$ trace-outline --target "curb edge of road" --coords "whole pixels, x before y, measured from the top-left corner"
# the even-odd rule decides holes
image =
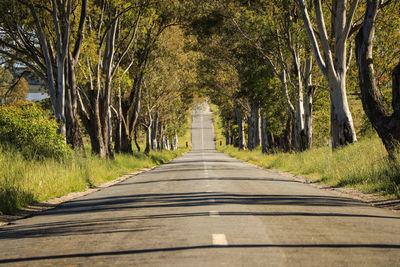
[[[0,215],[0,227],[10,224],[14,221],[30,217],[38,214],[45,211],[55,208],[61,204],[86,195],[93,193],[122,182],[128,179],[138,175],[142,173],[147,172],[162,165],[164,164],[160,164],[149,168],[145,168],[132,173],[126,174],[115,179],[101,184],[95,187],[79,192],[72,192],[60,197],[53,198],[48,200],[34,203],[28,206],[23,209],[18,211],[13,215]]]
[[[237,158],[240,161],[256,168],[275,173],[295,181],[312,186],[319,189],[331,192],[342,197],[346,197],[360,201],[374,207],[386,209],[396,213],[400,213],[400,199],[392,199],[381,196],[374,194],[370,194],[364,193],[354,188],[350,188],[332,187],[322,183],[314,181],[305,177],[274,169],[263,168],[259,166]]]

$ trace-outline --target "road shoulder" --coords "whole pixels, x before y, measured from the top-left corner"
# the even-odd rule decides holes
[[[86,190],[81,192],[72,192],[66,195],[60,197],[54,198],[44,201],[35,203],[23,209],[18,211],[12,215],[0,215],[0,227],[7,225],[14,221],[30,217],[38,214],[45,211],[55,208],[61,204],[86,195],[93,193],[122,182],[128,179],[138,175],[145,172],[149,171],[159,166],[160,165],[149,168],[142,169],[138,171],[124,175],[118,178],[104,183],[100,185]]]
[[[384,208],[392,211],[400,214],[400,199],[392,199],[377,195],[364,193],[356,189],[350,188],[332,187],[322,183],[313,181],[305,177],[278,170],[272,169],[267,169],[240,159],[235,158],[244,163],[260,169],[278,174],[282,176],[301,183],[323,190],[331,192],[339,196],[344,197],[355,199],[372,206],[380,208]]]

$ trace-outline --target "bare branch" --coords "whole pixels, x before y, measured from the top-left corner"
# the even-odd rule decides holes
[[[348,14],[346,18],[346,24],[341,36],[340,37],[340,38],[343,44],[346,41],[349,35],[351,29],[352,23],[356,10],[359,0],[353,0]]]
[[[327,75],[329,70],[336,74],[333,61],[331,50],[329,43],[324,19],[323,14],[321,3],[321,0],[314,0],[316,15],[318,29],[320,33],[320,37],[322,46],[324,53],[326,62],[327,66],[326,73]]]
[[[138,17],[135,24],[135,28],[131,38],[128,44],[123,52],[119,58],[118,62],[116,63],[111,75],[112,78],[114,76],[116,71],[117,71],[120,64],[127,53],[131,47],[136,38],[136,36],[140,20],[141,16],[142,8],[139,12]]]
[[[326,77],[328,75],[327,71],[326,64],[321,54],[319,46],[316,38],[314,32],[310,18],[308,14],[308,11],[306,6],[304,0],[297,0],[297,2],[300,8],[303,18],[304,24],[312,46],[316,60],[321,70]],[[319,33],[320,36],[323,33]]]
[[[77,36],[77,38],[72,56],[74,61],[77,61],[80,52],[83,39],[83,33],[85,25],[85,23],[87,15],[87,8],[88,2],[87,0],[83,0],[82,3],[81,15],[80,18],[78,31]]]

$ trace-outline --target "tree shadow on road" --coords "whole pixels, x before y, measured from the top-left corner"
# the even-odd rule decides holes
[[[290,249],[292,248],[297,249],[301,248],[306,249],[334,248],[336,249],[363,248],[384,249],[382,250],[393,249],[400,249],[400,245],[396,244],[237,244],[235,245],[209,245],[189,246],[158,248],[147,249],[129,250],[120,251],[98,252],[87,253],[65,254],[44,256],[20,258],[0,259],[0,264],[34,261],[47,260],[57,260],[75,258],[97,257],[108,256],[124,256],[149,253],[164,253],[169,252],[190,250],[209,249],[224,249],[247,248],[271,248]]]
[[[242,194],[219,192],[189,192],[185,193],[138,194],[134,195],[121,193],[116,196],[102,196],[94,195],[80,199],[68,202],[55,209],[46,212],[46,214],[73,214],[89,212],[102,212],[116,210],[133,210],[138,209],[161,208],[195,207],[206,206],[231,205],[266,205],[273,206],[277,205],[292,206],[325,206],[336,207],[367,206],[363,203],[352,199],[341,197],[321,195],[285,195],[251,194]]]
[[[117,217],[113,216],[106,217],[107,215],[89,219],[62,220],[54,222],[39,223],[24,225],[11,225],[0,230],[0,240],[12,239],[35,238],[57,236],[87,235],[102,234],[110,234],[147,231],[155,228],[154,224],[144,224],[143,221],[196,217],[206,217],[211,216],[209,212],[187,212],[185,213],[175,213],[155,214],[132,216],[121,216]],[[219,212],[218,215],[222,217],[229,216],[233,217],[246,216],[275,217],[289,216],[310,217],[348,217],[366,219],[390,219],[399,220],[400,217],[383,216],[363,214],[329,213],[305,212],[243,212],[234,211],[230,212]],[[136,226],[142,220],[141,227]]]
[[[275,178],[259,178],[237,177],[209,177],[207,178],[196,178],[166,179],[152,180],[148,180],[137,182],[127,182],[123,184],[118,184],[115,186],[123,186],[126,184],[145,184],[160,183],[177,182],[181,182],[202,181],[248,181],[269,182],[277,182],[277,181],[281,182],[296,183],[301,183],[299,182],[294,180]]]

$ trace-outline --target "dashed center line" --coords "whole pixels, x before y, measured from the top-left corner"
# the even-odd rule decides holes
[[[212,234],[212,239],[213,245],[222,246],[227,246],[228,244],[225,234]]]
[[[209,216],[212,217],[219,217],[219,212],[217,211],[209,211]]]

